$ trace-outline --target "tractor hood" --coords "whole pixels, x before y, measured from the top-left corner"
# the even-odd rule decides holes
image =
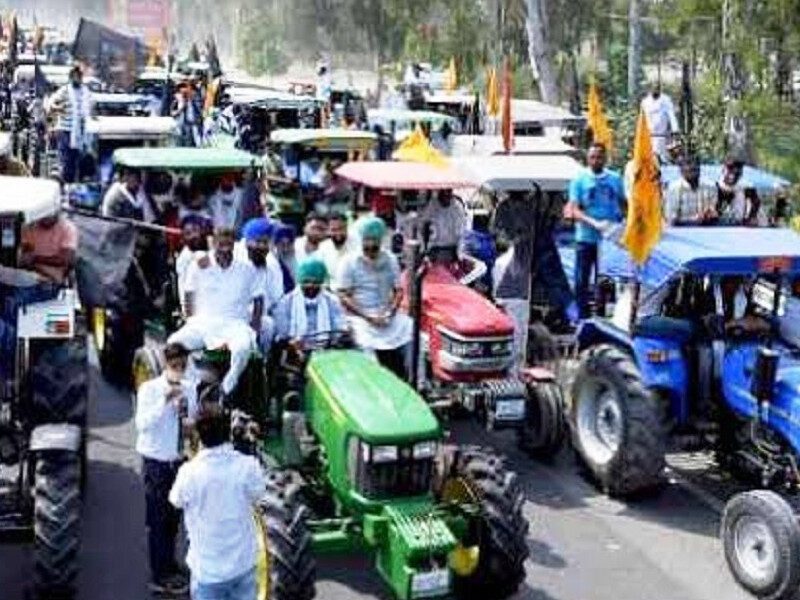
[[[784,355],[781,358],[778,368],[775,392],[777,397],[781,399],[785,399],[787,403],[791,402],[796,403],[798,398],[800,398],[800,360],[793,357]]]
[[[320,406],[327,405],[337,426],[351,430],[366,442],[373,444],[392,444],[434,439],[441,437],[441,431],[437,420],[428,406],[413,388],[361,352],[352,350],[333,350],[313,353],[307,369],[307,396],[325,400],[323,404],[315,400],[314,410],[321,410]]]
[[[424,319],[465,337],[500,337],[513,335],[514,327],[513,322],[509,316],[476,291],[458,282],[450,276],[445,276],[434,270],[426,276],[422,286]]]

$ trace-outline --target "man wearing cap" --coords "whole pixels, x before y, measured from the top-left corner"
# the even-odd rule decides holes
[[[280,300],[275,310],[275,319],[277,332],[276,339],[288,343],[289,347],[301,357],[304,350],[303,340],[315,335],[327,332],[340,332],[347,329],[347,321],[339,299],[332,293],[324,289],[328,274],[325,263],[317,258],[309,258],[300,263],[297,273],[298,287]]]
[[[184,300],[187,317],[186,324],[168,339],[168,343],[180,344],[191,351],[200,349],[226,347],[230,352],[230,368],[223,378],[221,388],[224,396],[230,396],[237,384],[240,376],[246,368],[255,345],[255,332],[261,328],[263,304],[263,285],[258,274],[251,264],[234,259],[233,251],[235,239],[233,230],[227,229],[216,229],[214,237],[213,251],[191,263],[186,273],[184,287]]]
[[[386,233],[386,226],[380,218],[370,217],[363,221],[360,229],[361,251],[346,257],[343,262],[337,283],[337,288],[343,305],[350,316],[356,343],[367,352],[376,356],[382,363],[401,377],[405,377],[405,348],[411,339],[412,321],[408,316],[398,311],[402,296],[400,284],[400,270],[396,258],[381,248],[382,239]]]
[[[11,138],[9,134],[5,133],[0,133],[0,175],[5,176],[31,177],[31,173],[26,165],[11,154]]]
[[[262,294],[264,301],[264,307],[261,326],[259,333],[259,344],[262,351],[266,354],[269,350],[274,334],[274,323],[271,314],[274,308],[283,295],[283,276],[279,265],[275,260],[269,262],[270,242],[273,226],[271,220],[263,217],[249,220],[243,227],[242,238],[235,246],[234,255],[236,259],[250,263],[259,275],[263,287]]]
[[[83,84],[83,73],[81,67],[76,65],[70,71],[68,83],[57,90],[49,100],[48,112],[59,114],[55,129],[58,134],[58,145],[61,167],[61,176],[64,183],[74,183],[80,175],[80,165],[87,148],[88,140],[86,132],[87,120],[92,116],[92,99],[90,90]]]

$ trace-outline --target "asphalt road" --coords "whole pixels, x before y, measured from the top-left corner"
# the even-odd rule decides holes
[[[719,510],[734,486],[709,472],[703,458],[689,455],[674,458],[679,472],[661,493],[628,506],[600,495],[580,477],[568,452],[549,465],[536,464],[518,453],[509,434],[488,435],[474,427],[458,423],[453,436],[472,443],[493,443],[508,454],[511,464],[522,477],[528,499],[524,512],[531,523],[529,543],[531,552],[525,584],[514,598],[520,600],[744,600],[750,597],[739,589],[728,573],[717,537]],[[134,452],[129,396],[107,385],[95,375],[92,388],[89,482],[85,509],[85,525],[79,600],[146,600],[146,542],[144,532],[144,502],[138,460]],[[354,557],[323,561],[319,568],[318,598],[340,600],[387,598],[379,579],[366,559]],[[0,545],[0,600],[22,600],[31,569],[29,547]]]

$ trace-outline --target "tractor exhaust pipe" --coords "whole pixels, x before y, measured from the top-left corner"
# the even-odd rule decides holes
[[[409,296],[409,314],[413,322],[411,345],[409,373],[410,381],[415,390],[419,390],[419,362],[421,350],[420,346],[421,334],[422,294],[422,281],[424,273],[422,246],[419,240],[412,239],[406,241],[406,253],[409,270],[408,292]]]

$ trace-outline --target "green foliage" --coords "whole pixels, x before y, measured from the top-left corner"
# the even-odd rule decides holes
[[[278,24],[267,11],[248,11],[247,17],[243,18],[239,26],[236,50],[241,67],[251,75],[278,74],[284,73],[289,68],[289,58],[284,50],[284,46],[281,41],[281,34]]]

